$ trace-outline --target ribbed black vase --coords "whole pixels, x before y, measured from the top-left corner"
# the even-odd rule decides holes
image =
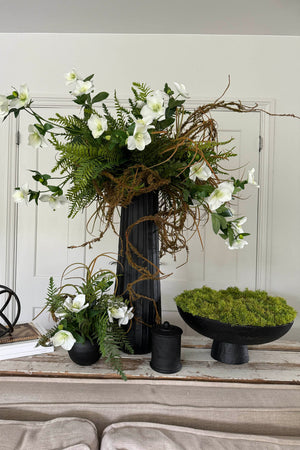
[[[130,325],[128,335],[128,339],[133,349],[136,354],[143,354],[151,352],[151,329],[155,322],[156,314],[155,305],[160,317],[161,313],[161,302],[160,281],[151,279],[138,282],[133,286],[136,293],[142,296],[133,302],[135,316]],[[158,211],[158,196],[157,192],[150,192],[133,198],[133,200],[129,206],[121,209],[119,250],[118,261],[122,264],[118,264],[117,272],[118,280],[117,295],[123,294],[124,299],[128,299],[129,295],[127,289],[127,285],[140,277],[140,273],[129,264],[125,254],[125,234],[128,227],[136,222],[143,217],[156,214]],[[133,258],[134,262],[140,266],[147,268],[152,274],[156,272],[159,265],[159,243],[157,227],[153,221],[149,220],[140,223],[132,228],[128,239],[141,255],[149,261],[149,263],[136,255]],[[149,300],[145,296],[155,300],[155,304]]]

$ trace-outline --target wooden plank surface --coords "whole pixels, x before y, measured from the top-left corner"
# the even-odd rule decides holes
[[[214,381],[232,382],[300,384],[300,344],[293,342],[281,341],[249,348],[249,363],[241,365],[228,365],[218,362],[211,358],[210,353],[211,340],[204,338],[189,337],[182,340],[182,369],[176,374],[162,374],[152,370],[149,364],[152,355],[129,355],[123,354],[123,367],[128,379],[154,379]],[[103,359],[91,366],[83,367],[72,362],[65,351],[61,348],[52,353],[12,359],[0,362],[0,376],[11,375],[60,377],[114,379],[119,377],[105,363]]]

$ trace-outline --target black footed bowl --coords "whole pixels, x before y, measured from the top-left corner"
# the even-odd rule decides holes
[[[240,364],[247,363],[249,360],[247,345],[255,345],[267,343],[276,340],[286,334],[292,326],[293,322],[288,323],[283,325],[262,327],[258,326],[235,326],[214,320],[199,316],[195,316],[182,310],[177,306],[180,315],[183,319],[192,329],[201,334],[214,340],[213,341],[211,352],[211,356],[218,361],[230,364]]]

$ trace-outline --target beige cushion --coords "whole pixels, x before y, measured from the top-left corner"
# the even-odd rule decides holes
[[[91,422],[87,420],[79,418],[58,418],[48,421],[26,421],[0,420],[1,450],[94,450],[99,450],[99,443],[97,431],[95,425]]]
[[[2,376],[0,384],[0,419],[44,421],[60,417],[76,417],[88,419],[96,425],[99,437],[108,425],[119,422],[156,422],[168,425],[174,425],[209,430],[215,430],[232,433],[299,437],[300,411],[300,385],[245,384],[235,383],[163,380],[128,380],[127,382],[117,379],[64,378],[40,377]],[[65,370],[67,375],[70,366],[66,364]]]
[[[124,423],[115,424],[108,426],[104,431],[101,444],[101,450],[151,450],[155,449],[164,450],[252,450],[300,450],[300,438],[259,436],[260,435],[248,435],[209,431],[176,426],[136,422],[138,423],[122,422]]]

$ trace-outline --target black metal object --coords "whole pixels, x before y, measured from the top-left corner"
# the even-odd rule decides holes
[[[169,324],[169,322],[164,322],[162,325],[152,328],[152,356],[150,364],[151,368],[156,371],[162,373],[177,373],[182,367],[180,360],[181,352],[181,342],[182,328]]]
[[[87,339],[84,343],[80,343],[76,342],[73,346],[68,352],[70,357],[72,361],[79,365],[84,366],[91,365],[95,363],[100,359],[101,355],[99,348],[98,343],[94,342],[92,343]]]
[[[293,322],[283,325],[262,327],[260,326],[235,326],[214,320],[199,316],[195,316],[182,310],[181,308],[177,307],[180,315],[189,326],[197,332],[214,340],[211,352],[211,356],[218,361],[230,364],[243,364],[249,361],[247,345],[255,345],[267,343],[276,340],[286,334],[292,326]]]
[[[148,279],[136,283],[133,287],[134,291],[142,296],[133,302],[135,316],[129,327],[128,339],[133,349],[136,354],[144,354],[151,352],[151,328],[155,324],[156,308],[160,317],[161,313],[161,303],[160,280],[156,279],[154,280]],[[125,233],[129,226],[137,222],[140,218],[153,215],[158,212],[158,192],[150,192],[133,198],[131,204],[127,207],[121,209],[120,231],[118,264],[117,271],[118,279],[117,296],[122,294],[125,299],[129,298],[127,287],[128,283],[132,283],[139,278],[141,274],[129,264],[125,254],[125,243],[126,245]],[[129,241],[133,246],[145,259],[134,254],[133,257],[134,262],[154,274],[159,266],[159,243],[157,227],[153,221],[147,220],[136,225],[132,229],[129,235]]]
[[[4,325],[0,323],[0,337],[1,337],[8,333],[12,333],[15,326],[19,318],[21,310],[21,305],[18,297],[14,291],[7,287],[2,285],[0,285],[0,295],[3,295],[8,294],[8,296],[0,310],[0,318],[4,321],[7,326]],[[16,311],[14,319],[11,321],[8,319],[4,313],[5,310],[12,301],[15,301],[16,305]]]

